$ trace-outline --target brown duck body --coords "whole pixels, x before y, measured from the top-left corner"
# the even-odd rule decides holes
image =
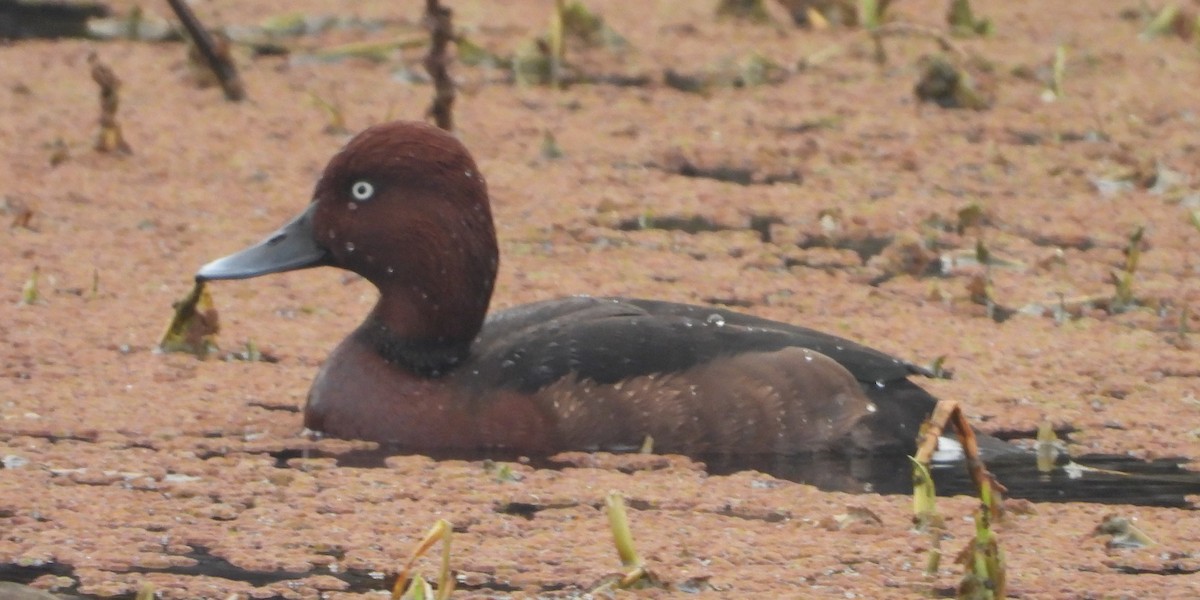
[[[396,365],[379,342],[378,324],[368,321],[333,352],[316,378],[306,409],[306,427],[340,436],[384,441],[416,449],[504,448],[525,453],[545,453],[564,450],[636,450],[649,435],[658,451],[692,454],[725,453],[801,453],[825,450],[862,452],[909,449],[920,423],[936,401],[905,377],[915,371],[907,364],[833,336],[715,308],[616,298],[578,297],[530,304],[490,317],[464,360],[442,374],[421,374]],[[858,368],[870,381],[859,382],[833,355]]]
[[[307,210],[264,242],[200,268],[198,280],[231,279],[321,265],[337,266],[359,273],[380,288],[380,299],[364,323],[334,350],[316,377],[305,410],[305,426],[331,436],[375,440],[420,451],[498,448],[533,454],[570,450],[630,450],[652,437],[656,451],[685,453],[794,454],[818,451],[910,452],[919,426],[937,401],[907,377],[925,372],[910,364],[834,335],[717,308],[635,299],[576,297],[530,304],[485,317],[499,260],[486,186],[467,150],[453,136],[421,123],[399,122],[372,127],[354,138],[327,166]]]

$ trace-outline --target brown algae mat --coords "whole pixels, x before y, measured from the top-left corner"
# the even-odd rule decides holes
[[[457,597],[577,597],[620,569],[603,509],[608,491],[624,493],[638,551],[668,588],[613,592],[624,597],[912,598],[951,593],[963,570],[953,559],[973,533],[971,497],[940,498],[947,524],[941,565],[927,576],[928,535],[913,530],[910,497],[825,491],[753,471],[711,476],[696,462],[672,457],[578,458],[563,470],[397,455],[370,469],[340,459],[364,444],[302,437],[299,411],[316,366],[372,305],[376,292],[356,277],[321,269],[209,286],[221,321],[220,358],[252,349],[273,361],[205,359],[153,351],[175,301],[186,294],[197,266],[260,239],[305,204],[318,171],[348,133],[389,118],[421,118],[433,94],[421,68],[422,45],[397,43],[381,52],[321,52],[338,45],[421,39],[420,3],[358,2],[334,25],[280,42],[292,52],[252,56],[246,44],[233,45],[249,100],[227,103],[218,88],[197,88],[183,44],[122,41],[24,41],[0,46],[0,218],[0,578],[79,595],[130,597],[147,581],[169,598],[377,598],[423,534],[440,518],[453,522]],[[1135,1],[974,3],[995,27],[991,36],[951,38],[957,48],[989,64],[979,77],[995,91],[987,110],[947,109],[918,101],[912,90],[936,44],[922,37],[887,37],[887,63],[879,65],[869,36],[859,28],[800,29],[774,4],[767,25],[714,18],[715,2],[637,3],[593,0],[587,3],[627,44],[567,49],[571,77],[593,79],[562,88],[514,83],[504,66],[454,64],[457,130],[489,180],[503,258],[493,308],[581,292],[717,304],[833,332],[925,365],[942,356],[954,379],[923,382],[937,395],[960,401],[980,431],[1027,437],[1045,420],[1068,432],[1068,451],[1152,458],[1200,456],[1200,228],[1200,117],[1192,89],[1200,74],[1195,34],[1143,35],[1149,18]],[[1007,558],[1009,596],[1020,598],[1192,598],[1200,596],[1200,516],[1186,508],[1014,501],[997,530]],[[451,2],[457,28],[499,57],[522,52],[548,23],[553,2]],[[87,58],[92,52],[121,79],[118,119],[132,154],[96,153],[98,93]],[[326,2],[196,4],[207,23],[246,27],[287,12],[328,14]],[[893,2],[891,19],[944,32],[946,1]],[[1111,514],[1134,522],[1154,543],[1132,548],[1095,529]],[[416,564],[426,578],[436,575],[436,552]],[[167,18],[166,6],[153,5],[146,18]]]

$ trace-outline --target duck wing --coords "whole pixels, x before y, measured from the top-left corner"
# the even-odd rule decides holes
[[[928,371],[884,353],[840,337],[814,330],[719,308],[649,300],[579,296],[530,304],[492,314],[472,348],[478,363],[494,366],[489,383],[530,393],[570,374],[605,385],[646,374],[679,372],[717,359],[748,353],[771,352],[790,347],[805,348],[827,356],[845,368],[864,388],[879,387],[915,374],[932,376]]]
[[[884,447],[910,451],[920,424],[937,400],[906,378],[915,372],[913,366],[875,350],[832,335],[722,309],[655,301],[614,298],[576,297],[528,305],[495,314],[488,321],[461,370],[469,370],[481,398],[502,389],[534,399],[543,414],[556,423],[557,445],[562,448],[632,450],[647,436],[654,437],[658,449],[677,452],[796,453],[827,450],[876,451]]]

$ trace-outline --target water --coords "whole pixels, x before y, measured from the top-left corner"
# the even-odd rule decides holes
[[[1050,473],[1042,473],[1037,470],[1035,457],[1031,454],[1008,456],[988,461],[986,466],[1008,490],[1004,496],[1039,502],[1076,502],[1186,508],[1197,508],[1187,496],[1200,496],[1200,473],[1182,468],[1183,459],[1166,459],[1147,461],[1120,455],[1089,455],[1076,458],[1074,462],[1087,468],[1073,478],[1064,461]],[[726,474],[749,469],[757,470],[781,479],[813,485],[823,490],[855,493],[912,494],[911,465],[907,457],[833,457],[825,456],[795,460],[790,457],[713,457],[706,462],[709,474]],[[974,487],[963,461],[936,463],[931,470],[938,496],[975,495]]]
[[[988,467],[1008,489],[1007,497],[1027,499],[1036,502],[1081,502],[1195,508],[1187,496],[1200,496],[1200,473],[1184,470],[1180,460],[1143,461],[1125,456],[1094,455],[1076,458],[1073,462],[1103,471],[1087,470],[1073,477],[1065,459],[1049,474],[1038,473],[1034,454],[1015,454],[988,461]],[[712,456],[701,459],[710,475],[723,475],[749,470],[759,471],[781,479],[813,485],[828,491],[911,495],[911,467],[907,456],[862,457],[765,455],[761,456]],[[305,578],[314,574],[279,571],[257,571],[240,568],[196,545],[188,555],[198,563],[187,567],[146,568],[132,567],[131,572],[217,577],[261,586]],[[343,468],[383,468],[388,456],[407,454],[394,448],[334,454],[297,450],[272,453],[279,468],[286,468],[291,458],[335,458]],[[963,463],[938,463],[931,469],[939,495],[974,495],[974,489]],[[52,562],[38,565],[0,564],[0,581],[27,583],[46,575],[74,577],[74,566]],[[395,577],[358,569],[338,569],[335,573],[324,568],[316,570],[345,581],[353,593],[390,589]],[[498,453],[459,454],[433,457],[441,459],[517,461],[520,457]],[[502,582],[489,581],[477,587],[459,583],[459,589],[511,592]],[[538,468],[560,468],[565,465],[545,459],[521,461]],[[532,515],[539,507],[515,505],[504,509],[518,515],[524,507]],[[134,598],[133,594],[118,596],[121,600]]]
[[[1170,507],[1193,509],[1197,507],[1187,496],[1200,496],[1200,473],[1183,469],[1184,459],[1163,459],[1148,461],[1121,455],[1088,455],[1074,458],[1073,462],[1088,468],[1073,477],[1065,459],[1050,473],[1038,472],[1034,454],[1007,455],[987,461],[987,467],[1008,490],[1005,496],[1039,502],[1075,502]],[[907,456],[860,456],[810,455],[800,456],[756,455],[722,456],[698,457],[710,475],[725,475],[748,470],[758,471],[780,479],[816,486],[823,491],[911,495],[911,464]],[[275,455],[282,467],[289,458],[304,457],[335,457],[340,466],[352,468],[381,468],[388,456],[406,454],[398,449],[383,449],[330,455],[289,450]],[[931,471],[939,496],[974,495],[975,491],[963,461],[935,463]],[[565,465],[544,458],[529,460],[503,452],[476,452],[432,456],[436,459],[521,461],[537,468],[560,468]]]

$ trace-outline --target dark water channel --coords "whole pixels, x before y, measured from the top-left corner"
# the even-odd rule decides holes
[[[1196,508],[1187,496],[1200,496],[1200,474],[1182,468],[1183,459],[1147,461],[1120,455],[1091,455],[1061,461],[1051,473],[1039,473],[1034,455],[1008,455],[987,461],[988,468],[1007,489],[1006,497],[1027,499],[1036,502],[1078,502],[1188,508]],[[758,460],[718,458],[707,463],[709,474],[724,474],[746,469],[759,470],[781,479],[809,484],[827,491],[857,492],[887,494],[912,494],[911,463],[906,456],[894,457],[808,457],[803,461],[790,460],[786,457],[764,457]],[[975,495],[973,486],[963,461],[935,463],[932,472],[939,496]]]
[[[1182,468],[1187,459],[1163,459],[1148,461],[1121,455],[1089,455],[1068,459],[1061,457],[1052,473],[1039,473],[1034,454],[1015,453],[987,460],[987,467],[1008,490],[1006,497],[1027,499],[1036,502],[1078,502],[1186,508],[1197,508],[1188,496],[1200,497],[1200,473]],[[758,471],[780,479],[812,485],[823,490],[854,493],[912,494],[911,464],[907,456],[865,456],[809,455],[801,456],[751,455],[698,457],[710,475],[726,475],[749,470]],[[300,457],[335,457],[340,466],[355,468],[381,468],[388,456],[406,454],[393,448],[330,455],[298,451],[286,451],[275,456],[282,467],[288,459]],[[958,461],[935,463],[932,472],[939,496],[974,495],[974,490],[964,463]],[[520,461],[538,468],[560,468],[567,466],[549,459],[528,459],[501,453],[475,453],[437,456],[433,459]]]

